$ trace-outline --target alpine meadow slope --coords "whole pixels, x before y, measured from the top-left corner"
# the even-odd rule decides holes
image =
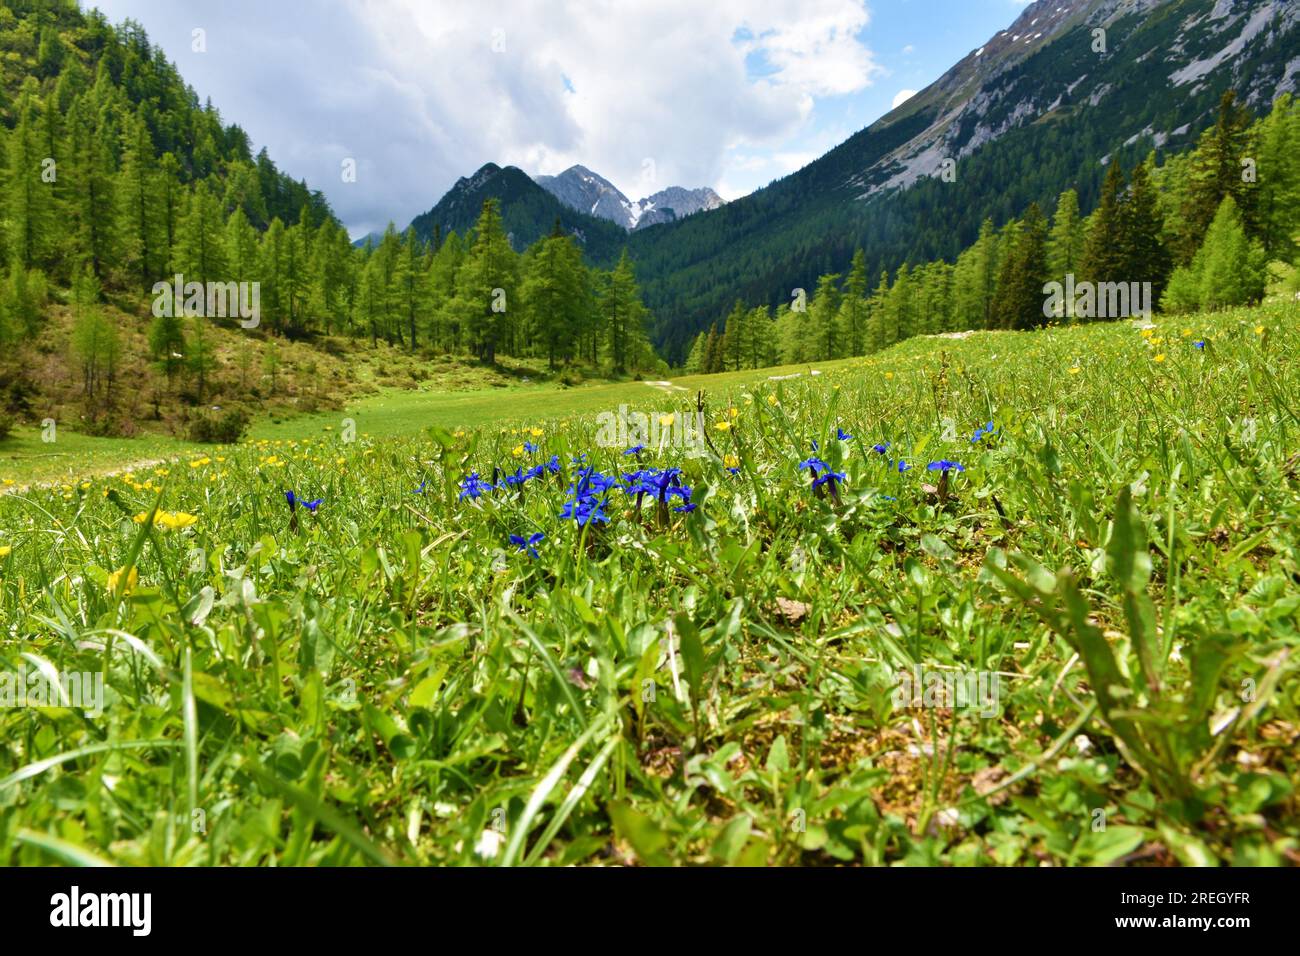
[[[1300,866],[1300,78],[1300,4],[1278,0],[1040,0],[907,102],[800,171],[737,201],[675,186],[633,201],[582,165],[539,183],[516,166],[486,162],[401,231],[395,222],[354,244],[323,193],[287,175],[188,86],[141,26],[58,0],[10,0],[0,10],[0,878],[11,867],[202,867],[213,894],[168,871],[154,913],[202,933],[196,898],[247,939],[374,930],[429,899],[429,874],[347,884],[346,867],[922,867],[949,870],[939,894],[894,877],[851,886],[915,906],[915,923],[971,902],[980,912],[945,921],[966,937],[994,913],[1014,938],[1055,939],[1114,918],[1114,883],[1061,884],[1064,867],[1162,868],[1152,887],[1185,887],[1172,868]],[[357,3],[367,16],[392,15],[415,67],[466,65],[422,33],[412,8]],[[259,867],[278,916],[250,933],[232,867]],[[319,867],[351,911],[316,919],[293,867]],[[951,871],[977,866],[1032,869],[1027,896],[984,874],[958,885]],[[540,56],[557,91],[568,84],[558,52],[511,39],[499,56]],[[260,15],[237,18],[236,40],[292,48]],[[1289,904],[1284,888],[1222,918],[1266,921]],[[269,85],[264,105],[283,118],[302,103]],[[477,877],[471,893],[523,923],[511,898],[484,893]],[[1198,883],[1240,901],[1232,873]],[[724,17],[714,37],[725,51],[737,27]],[[573,31],[557,4],[545,30]],[[469,169],[494,150],[459,147]],[[628,923],[628,891],[606,910]],[[410,103],[382,88],[396,118]]]

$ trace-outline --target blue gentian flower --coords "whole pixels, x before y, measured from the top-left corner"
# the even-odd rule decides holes
[[[897,469],[900,474],[906,471],[911,469],[912,466],[905,461],[900,458],[897,463]]]
[[[476,498],[485,492],[492,490],[492,483],[483,481],[477,472],[473,472],[460,483],[461,490],[458,500],[462,500],[467,497]]]
[[[552,474],[557,474],[560,472],[561,468],[558,457],[558,455],[552,455],[551,459],[546,464],[546,469]]]
[[[663,492],[663,500],[673,497],[680,498],[683,503],[673,508],[674,512],[685,513],[689,513],[695,510],[696,505],[691,502],[692,488],[688,486],[678,484],[671,487],[665,488]]]
[[[837,428],[837,439],[843,441],[849,441],[853,439],[853,435],[845,432],[842,428]]]
[[[545,538],[544,533],[538,532],[531,535],[526,539],[522,536],[511,534],[509,537],[510,542],[516,545],[518,551],[526,551],[532,558],[538,558],[538,552],[534,546]]]
[[[606,523],[610,520],[603,510],[603,500],[592,497],[586,498],[577,498],[566,503],[560,517],[564,519],[575,520],[580,527],[593,522],[600,523]]]
[[[644,450],[644,445],[636,445],[626,449],[623,453],[626,456],[636,455]]]
[[[979,442],[983,437],[991,435],[997,430],[993,422],[989,421],[985,426],[977,427],[970,440],[971,443]]]
[[[818,457],[814,456],[799,463],[798,468],[801,470],[826,471],[830,468],[825,462]]]
[[[1193,342],[1194,347],[1199,350],[1203,350],[1205,346],[1205,340],[1198,340]]]
[[[834,481],[843,483],[846,475],[842,472],[836,472],[828,470],[821,475],[815,478],[812,483],[812,488],[817,488],[829,481]]]
[[[310,512],[314,513],[323,501],[323,498],[319,498],[312,501],[303,501],[296,497],[295,493],[291,490],[286,490],[285,496],[291,510],[298,504],[305,508]]]
[[[420,485],[410,493],[420,495],[424,494],[427,483],[427,478],[424,482],[423,480]]]
[[[885,442],[879,443],[872,446],[872,451],[882,455],[886,454],[892,443],[886,440]]]
[[[526,452],[530,454],[535,453],[538,449],[537,445],[529,441],[525,441],[523,444],[523,447]]]
[[[947,472],[951,470],[962,472],[966,470],[963,465],[954,461],[946,460],[931,461],[926,468],[931,471],[938,471]]]

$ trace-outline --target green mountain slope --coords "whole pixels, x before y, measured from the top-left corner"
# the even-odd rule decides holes
[[[800,171],[722,208],[638,232],[628,240],[654,318],[653,339],[663,355],[679,360],[690,337],[725,314],[733,301],[787,303],[795,287],[812,290],[820,274],[845,271],[856,246],[864,249],[869,272],[955,254],[973,242],[985,217],[1001,224],[1036,201],[1048,208],[1062,189],[1077,187],[1085,213],[1096,203],[1105,169],[1102,160],[1115,155],[1129,163],[1153,149],[1181,150],[1211,123],[1221,93],[1231,87],[1260,115],[1278,93],[1295,88],[1300,65],[1300,5],[1278,1],[1248,4],[1217,0],[1042,0],[1027,7],[1013,25],[972,53],[919,95]],[[940,179],[944,159],[954,160],[955,181]]]

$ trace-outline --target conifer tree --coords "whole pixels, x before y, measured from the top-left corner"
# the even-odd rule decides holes
[[[889,276],[887,271],[882,271],[879,281],[868,302],[867,329],[865,339],[865,347],[868,354],[880,351],[887,345],[885,323],[889,292]]]
[[[722,335],[722,348],[725,370],[740,370],[745,347],[747,309],[742,301],[737,300],[729,314],[724,321],[724,327]]]
[[[1024,219],[1010,236],[1007,249],[1002,261],[994,311],[997,327],[1007,329],[1028,329],[1043,323],[1044,285],[1048,275],[1046,226],[1038,206],[1033,202],[1027,211]]]
[[[841,327],[839,337],[848,356],[863,355],[865,347],[868,282],[865,255],[859,247],[854,254],[843,290],[843,300],[839,315]]]
[[[1129,282],[1151,282],[1153,301],[1159,301],[1168,278],[1172,262],[1163,240],[1164,222],[1146,164],[1138,164],[1133,171],[1130,188],[1120,207],[1118,237],[1119,251],[1124,263],[1121,273]]]
[[[157,176],[153,142],[146,125],[139,117],[127,117],[124,127],[121,165],[116,192],[119,205],[118,213],[119,221],[118,234],[122,242],[121,262],[124,270],[132,273],[142,290],[148,290],[161,276],[156,263],[158,257],[157,228]]]
[[[1261,122],[1255,138],[1258,157],[1258,201],[1259,235],[1269,256],[1285,261],[1292,261],[1297,253],[1296,237],[1297,221],[1300,217],[1300,106],[1291,93],[1280,96],[1269,115]]]
[[[1111,160],[1103,184],[1099,205],[1090,218],[1081,254],[1077,279],[1094,283],[1131,281],[1125,274],[1126,262],[1121,235],[1122,225],[1122,203],[1125,184],[1123,170],[1117,160]]]
[[[497,199],[487,199],[476,224],[473,242],[456,277],[456,313],[467,335],[470,346],[481,361],[494,364],[499,343],[505,336],[505,328],[517,288],[517,255],[510,246],[503,228]]]
[[[836,320],[842,297],[839,285],[841,277],[837,274],[826,274],[819,277],[815,292],[807,314],[809,330],[810,351],[805,360],[819,361],[834,358],[840,355]]]
[[[611,276],[600,305],[607,324],[611,363],[615,373],[621,374],[632,368],[644,367],[648,347],[644,327],[646,313],[635,278],[632,263],[625,248]]]
[[[1064,283],[1067,275],[1074,275],[1078,278],[1084,236],[1077,193],[1074,189],[1067,189],[1059,196],[1048,239],[1048,271],[1052,280]],[[1057,312],[1057,317],[1062,318],[1073,314],[1073,302],[1063,302]]]
[[[710,327],[707,337],[704,352],[706,361],[702,372],[706,374],[712,374],[723,370],[723,360],[722,343],[717,331],[716,321]]]
[[[1215,310],[1257,302],[1264,293],[1266,278],[1266,262],[1263,247],[1258,241],[1249,239],[1243,220],[1231,195],[1226,195],[1206,234],[1205,243],[1196,258],[1195,270],[1198,274],[1202,309]]]
[[[33,104],[30,97],[25,97],[19,106],[17,127],[7,136],[8,151],[5,184],[0,194],[4,215],[9,228],[8,245],[10,258],[26,269],[46,264],[51,247],[51,228],[54,223],[54,184],[48,177],[58,175],[57,163],[52,167],[44,161],[51,158],[39,146]]]
[[[689,374],[703,374],[706,358],[707,336],[702,332],[697,334],[694,338],[685,363],[682,369]]]
[[[534,247],[525,267],[521,293],[527,313],[530,336],[547,358],[550,369],[556,369],[560,360],[569,360],[575,353],[579,337],[591,311],[591,290],[586,271],[581,262],[581,254],[571,238],[563,232],[557,220],[553,232]]]
[[[1180,231],[1179,261],[1188,262],[1219,211],[1224,196],[1231,196],[1249,237],[1257,233],[1256,203],[1257,195],[1253,182],[1243,175],[1245,163],[1252,160],[1250,112],[1237,103],[1235,91],[1227,89],[1222,96],[1215,126],[1202,133],[1189,172],[1189,184],[1186,203],[1182,212],[1183,227]]]
[[[224,224],[219,201],[206,183],[200,183],[190,196],[180,230],[181,240],[178,252],[178,265],[187,282],[196,281],[202,283],[225,281],[225,257]]]
[[[763,305],[750,310],[747,320],[747,367],[755,369],[775,364],[775,327],[769,306]]]
[[[94,90],[76,98],[68,118],[66,171],[62,172],[68,179],[73,239],[78,252],[87,258],[97,278],[102,281],[110,277],[117,264],[119,245],[116,234],[117,210],[114,195],[116,169],[108,132],[95,112]]]

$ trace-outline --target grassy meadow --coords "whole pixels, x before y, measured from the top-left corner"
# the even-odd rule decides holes
[[[39,436],[21,431],[0,501],[0,690],[72,673],[103,682],[102,707],[56,697],[0,708],[0,864],[456,864],[1277,865],[1299,861],[1297,648],[1300,632],[1300,308],[1284,304],[1134,325],[1130,321],[908,341],[870,357],[797,368],[563,389],[551,383],[455,393],[382,391],[347,410],[260,424],[245,443],[227,448],[58,437],[59,458],[43,458]],[[706,442],[697,456],[673,442],[634,450],[601,441],[596,416],[626,403],[679,427],[704,390]]]

